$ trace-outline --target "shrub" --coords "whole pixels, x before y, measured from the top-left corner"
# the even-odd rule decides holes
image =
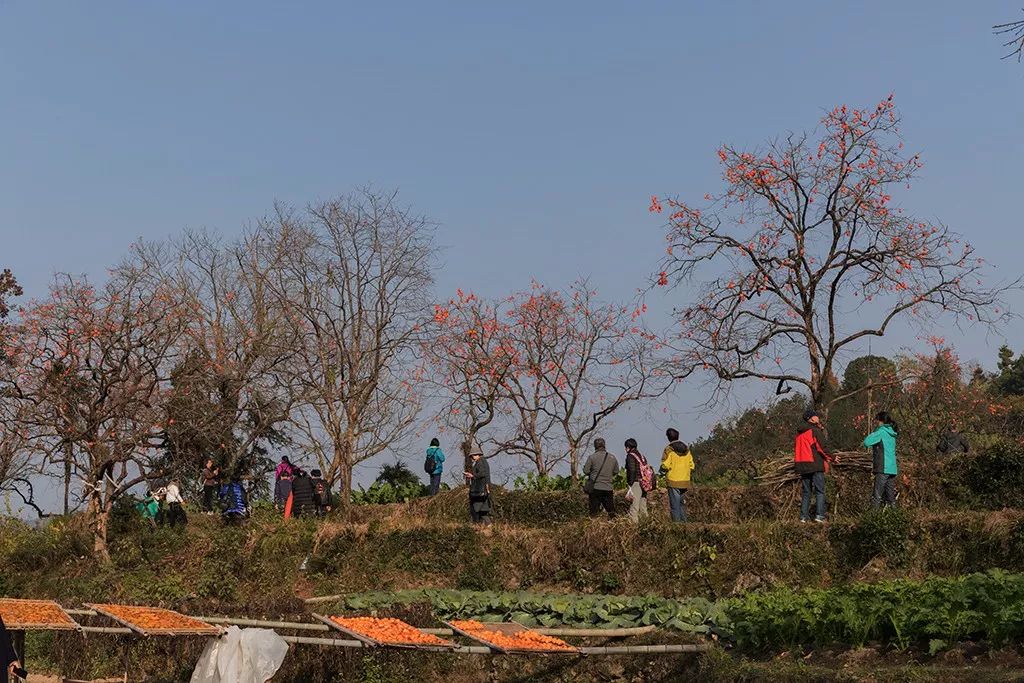
[[[1024,507],[1024,445],[1010,440],[1000,439],[981,451],[963,456],[949,462],[944,469],[944,482],[952,497],[963,504],[994,509]]]
[[[902,566],[909,558],[911,547],[911,516],[905,509],[894,507],[866,511],[850,531],[851,557],[856,561],[863,564],[877,557],[885,559],[887,563],[893,566]]]

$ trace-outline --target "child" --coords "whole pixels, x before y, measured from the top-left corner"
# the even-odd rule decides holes
[[[672,522],[687,522],[686,493],[691,485],[692,472],[695,468],[694,461],[688,445],[681,441],[679,433],[676,429],[670,428],[665,431],[669,443],[663,452],[660,470],[667,477],[668,497]]]

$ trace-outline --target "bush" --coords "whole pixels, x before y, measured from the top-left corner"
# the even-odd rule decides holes
[[[853,564],[862,565],[876,558],[883,558],[890,566],[903,566],[910,557],[912,520],[910,515],[905,509],[894,507],[866,511],[852,527],[835,526],[833,542],[840,547],[845,546],[846,555]]]
[[[963,456],[949,462],[944,469],[944,482],[952,497],[962,504],[990,509],[1013,508],[1024,508],[1024,445],[1013,441],[1000,439],[981,451]]]

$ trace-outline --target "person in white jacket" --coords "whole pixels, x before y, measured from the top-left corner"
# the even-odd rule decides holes
[[[166,488],[165,501],[168,507],[167,516],[167,522],[172,528],[180,522],[184,527],[187,523],[187,517],[183,508],[184,501],[177,481],[172,480]]]

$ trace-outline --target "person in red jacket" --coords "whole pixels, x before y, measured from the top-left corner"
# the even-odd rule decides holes
[[[816,435],[816,428],[821,428],[820,416],[811,409],[804,414],[805,425],[800,428],[795,439],[794,458],[795,468],[801,477],[802,496],[800,522],[810,522],[810,503],[812,491],[816,500],[816,514],[813,521],[826,522],[825,475],[830,463],[838,461],[834,457],[825,452]]]

